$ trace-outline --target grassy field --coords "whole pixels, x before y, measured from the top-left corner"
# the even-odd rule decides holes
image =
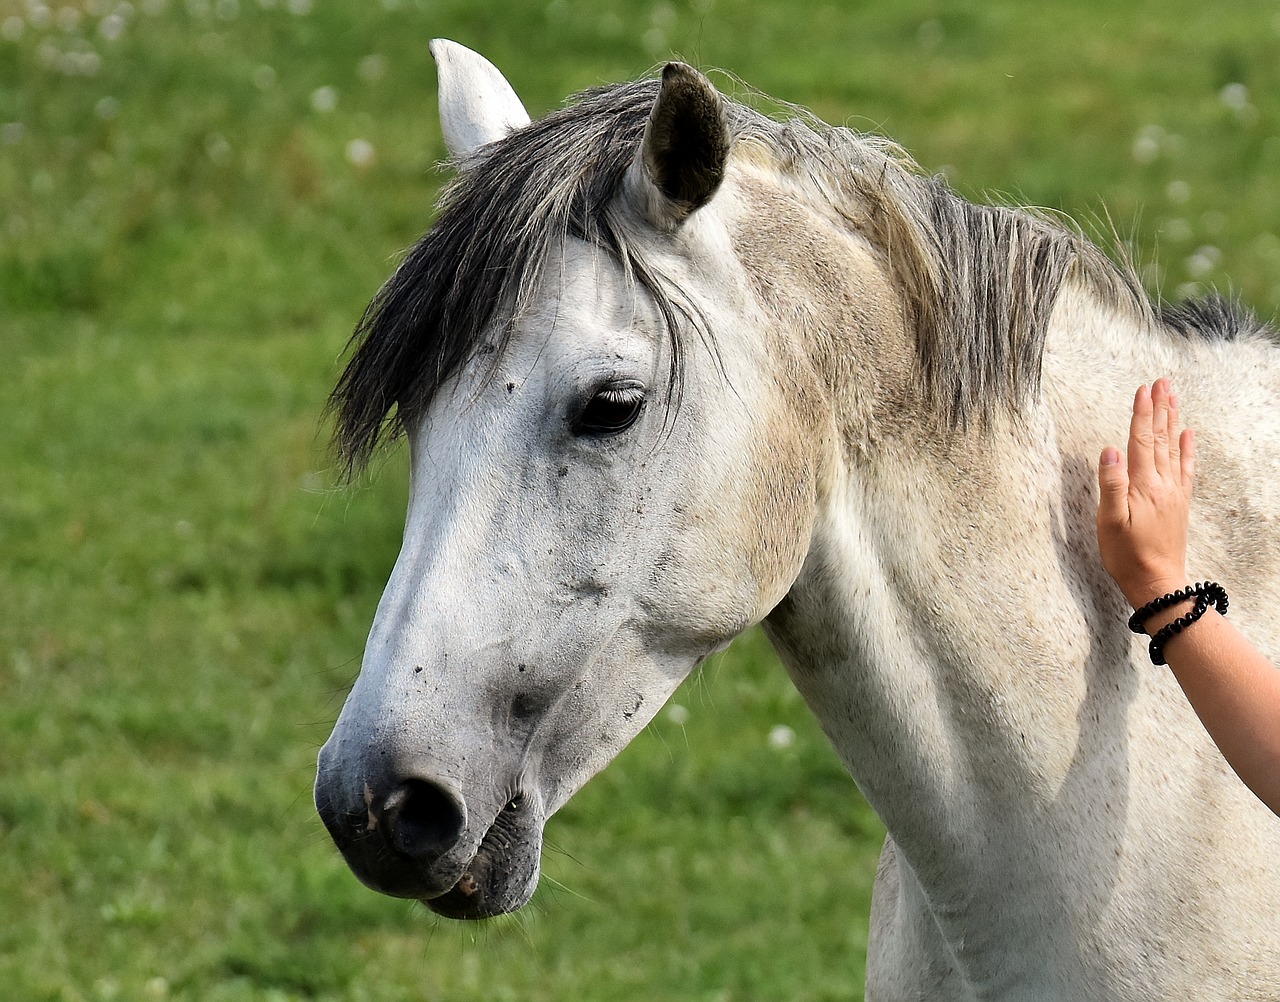
[[[404,0],[348,5],[325,0],[0,0],[0,996],[16,1000],[269,1000],[860,999],[869,891],[881,831],[756,634],[684,687],[669,710],[549,825],[544,886],[529,911],[481,926],[458,926],[360,888],[331,847],[309,803],[314,759],[357,669],[365,631],[398,546],[405,494],[404,455],[392,452],[354,489],[337,484],[319,416],[351,327],[396,257],[428,225],[442,157],[427,39],[445,34],[484,52],[504,69],[535,115],[586,85],[641,75],[672,54],[724,71],[830,119],[889,134],[972,197],[1050,206],[1129,239],[1151,289],[1172,300],[1210,287],[1236,292],[1271,317],[1280,296],[1280,5],[1255,4],[875,0],[846,4],[584,0]]]

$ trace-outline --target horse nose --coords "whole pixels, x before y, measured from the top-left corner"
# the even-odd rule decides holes
[[[455,790],[436,780],[414,778],[404,780],[387,795],[378,814],[384,829],[384,837],[393,849],[418,862],[428,864],[438,859],[457,844],[464,832],[467,819],[465,802]]]

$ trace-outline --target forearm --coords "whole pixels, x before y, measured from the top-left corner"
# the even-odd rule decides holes
[[[1237,775],[1274,812],[1280,815],[1280,671],[1256,650],[1229,621],[1210,609],[1200,620],[1165,643],[1164,651],[1168,664],[1201,721]],[[1185,610],[1174,609],[1148,620],[1147,627],[1152,632]]]

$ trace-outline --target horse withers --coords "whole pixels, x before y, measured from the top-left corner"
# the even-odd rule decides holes
[[[1158,312],[1129,274],[1082,237],[1026,212],[972,205],[925,176],[892,144],[803,118],[778,123],[723,97],[692,67],[670,63],[659,78],[597,89],[535,123],[494,66],[455,43],[436,41],[443,132],[458,168],[436,222],[370,304],[334,397],[342,455],[357,470],[384,438],[402,432],[410,441],[412,488],[402,550],[378,609],[359,676],[319,760],[315,802],[353,871],[371,887],[464,919],[520,908],[536,889],[544,821],[633,737],[698,663],[759,621],[888,833],[872,898],[868,999],[1277,999],[1280,984],[1280,826],[1232,777],[1167,674],[1153,670],[1126,628],[1124,599],[1099,566],[1092,528],[1096,450],[1124,427],[1133,385],[1169,373],[1201,438],[1201,502],[1194,516],[1189,564],[1228,584],[1239,625],[1269,654],[1279,654],[1280,540],[1264,528],[1280,509],[1280,488],[1261,460],[1280,453],[1280,423],[1245,417],[1280,411],[1280,356],[1273,333],[1219,300]]]

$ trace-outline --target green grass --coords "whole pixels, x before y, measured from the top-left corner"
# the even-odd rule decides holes
[[[1256,5],[970,2],[763,3],[458,0],[340,4],[324,0],[52,1],[0,0],[0,984],[13,1000],[860,999],[869,889],[881,832],[757,634],[750,636],[676,695],[689,719],[664,714],[549,824],[544,886],[526,913],[478,927],[453,925],[359,887],[330,845],[309,804],[313,762],[357,667],[365,632],[397,548],[406,489],[403,453],[393,453],[356,489],[337,487],[319,416],[349,330],[397,255],[428,223],[442,156],[427,39],[445,34],[481,50],[502,66],[536,115],[583,86],[638,75],[675,53],[838,121],[887,132],[970,196],[1047,205],[1130,236],[1149,284],[1169,298],[1211,286],[1239,293],[1269,317],[1280,303],[1280,18]],[[794,744],[776,749],[767,736],[778,724],[795,730]],[[374,161],[351,163],[351,141],[370,143]]]

